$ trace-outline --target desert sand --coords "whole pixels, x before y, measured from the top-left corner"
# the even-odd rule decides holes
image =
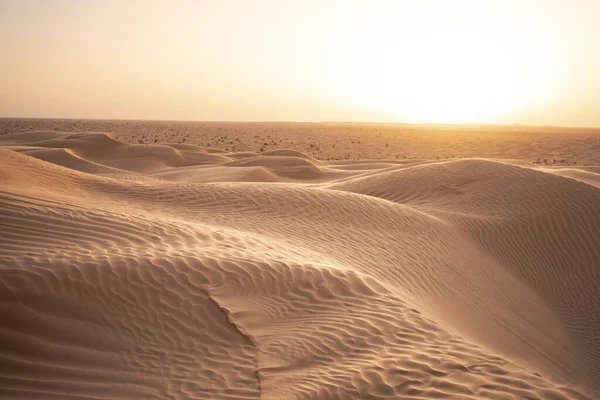
[[[167,123],[126,121],[0,120],[0,398],[315,399],[600,399],[600,133],[595,130],[524,127],[471,127],[326,124]]]

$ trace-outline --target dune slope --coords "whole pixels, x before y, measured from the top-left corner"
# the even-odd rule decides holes
[[[600,320],[600,188],[581,180],[530,166],[476,159],[411,164],[319,162],[292,150],[240,157],[226,153],[209,153],[196,146],[123,144],[104,134],[69,134],[45,132],[2,136],[0,152],[0,316],[4,322],[0,330],[0,395],[9,398],[131,398],[265,399],[344,398],[586,399],[600,396]]]

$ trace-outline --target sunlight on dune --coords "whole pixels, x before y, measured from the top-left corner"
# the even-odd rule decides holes
[[[600,392],[599,310],[600,190],[593,166],[576,174],[577,168],[555,170],[521,161],[485,159],[323,161],[291,149],[235,152],[187,143],[128,144],[101,132],[31,131],[0,136],[0,269],[1,315],[0,395],[9,398],[156,398],[207,399],[487,399],[512,398],[589,400]]]

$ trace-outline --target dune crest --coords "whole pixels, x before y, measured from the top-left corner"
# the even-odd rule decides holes
[[[375,161],[320,161],[295,150],[278,150],[259,153],[218,152],[190,144],[126,144],[104,133],[30,132],[0,136],[0,316],[5,322],[0,330],[0,395],[9,398],[77,398],[318,399],[335,398],[591,399],[600,396],[600,191],[595,170],[557,170],[519,162],[484,159]]]

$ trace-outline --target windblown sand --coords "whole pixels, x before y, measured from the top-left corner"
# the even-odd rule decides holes
[[[379,126],[348,126],[350,137],[363,130],[361,143],[351,147],[342,125],[314,134],[307,123],[294,135],[273,131],[268,145],[262,135],[274,126],[249,124],[246,134],[207,135],[156,130],[126,132],[128,122],[120,122],[118,133],[107,121],[102,133],[20,130],[68,122],[4,120],[0,144],[0,398],[315,399],[600,399],[600,166],[600,135],[587,131],[566,133],[517,131],[507,133],[439,132],[430,138],[392,138],[390,131],[377,140]],[[382,160],[350,160],[346,147]],[[260,149],[244,141],[258,135]],[[305,139],[306,146],[286,146]]]

